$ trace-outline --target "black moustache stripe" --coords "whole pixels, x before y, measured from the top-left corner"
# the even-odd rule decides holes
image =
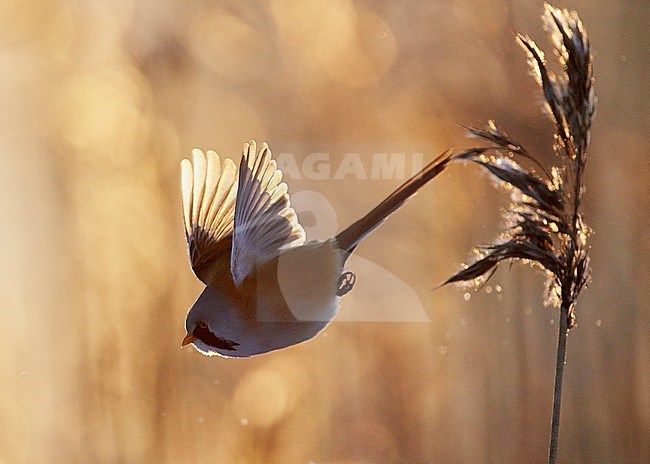
[[[193,330],[193,335],[198,339],[205,343],[205,344],[215,348],[231,351],[236,351],[235,346],[239,346],[239,343],[227,339],[221,338],[212,333],[207,327],[202,327],[198,326]]]

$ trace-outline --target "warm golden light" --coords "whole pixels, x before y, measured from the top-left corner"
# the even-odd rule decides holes
[[[461,128],[492,116],[525,146],[551,159],[551,125],[540,122],[534,82],[525,76],[525,57],[514,42],[514,29],[539,34],[540,4],[525,1],[375,2],[348,0],[279,0],[240,2],[12,0],[0,2],[0,218],[0,463],[145,463],[326,464],[540,462],[545,455],[557,315],[542,305],[543,272],[498,271],[481,291],[436,287],[464,263],[472,246],[490,241],[502,225],[498,210],[509,201],[475,167],[452,165],[363,242],[348,266],[358,274],[354,290],[342,299],[340,318],[310,342],[248,360],[204,357],[189,345],[183,320],[202,288],[188,266],[181,205],[179,162],[197,147],[239,160],[244,141],[266,141],[299,176],[287,180],[311,232],[330,235],[353,222],[404,181],[416,159],[426,163],[450,147],[472,146]],[[582,296],[579,326],[572,332],[563,406],[561,461],[566,462],[650,462],[650,351],[648,318],[650,243],[647,226],[649,171],[647,4],[597,1],[575,5],[590,28],[600,103],[590,151],[583,208],[592,228],[593,285]]]

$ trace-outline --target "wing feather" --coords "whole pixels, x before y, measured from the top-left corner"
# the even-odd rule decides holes
[[[255,141],[244,146],[244,152],[240,165],[238,182],[239,186],[235,205],[234,228],[231,261],[231,271],[236,284],[240,284],[256,265],[277,256],[284,248],[301,245],[305,239],[305,234],[290,203],[287,184],[282,181],[282,171],[277,168],[277,163],[273,158],[269,148],[265,142],[257,153]]]
[[[229,262],[234,221],[234,216],[237,186],[237,167],[232,160],[226,159],[222,162],[218,154],[211,150],[204,154],[201,150],[195,149],[192,154],[192,162],[186,159],[181,161],[181,175],[184,223],[192,268],[199,279],[207,284],[210,278],[212,268],[219,258],[224,255]]]

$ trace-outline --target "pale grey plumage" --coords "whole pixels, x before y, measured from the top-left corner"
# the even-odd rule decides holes
[[[209,151],[207,159],[200,150],[194,150],[194,164],[183,159],[182,174],[184,218],[192,268],[196,274],[207,286],[189,311],[186,320],[186,336],[182,345],[191,343],[204,354],[234,357],[247,357],[287,347],[313,338],[335,317],[338,307],[341,281],[346,260],[360,241],[420,188],[444,169],[449,161],[449,155],[441,156],[408,181],[368,214],[335,237],[327,240],[305,243],[305,234],[290,203],[288,189],[267,145],[263,144],[258,152],[253,141],[245,145],[238,174],[231,160],[221,162],[217,154]]]

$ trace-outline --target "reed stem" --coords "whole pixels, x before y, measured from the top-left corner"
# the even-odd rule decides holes
[[[563,304],[560,310],[560,314],[557,355],[556,364],[553,409],[549,447],[549,453],[548,464],[555,464],[557,459],[560,423],[561,405],[562,390],[564,370],[566,359],[566,347],[568,335],[568,319],[569,310],[567,305]]]

